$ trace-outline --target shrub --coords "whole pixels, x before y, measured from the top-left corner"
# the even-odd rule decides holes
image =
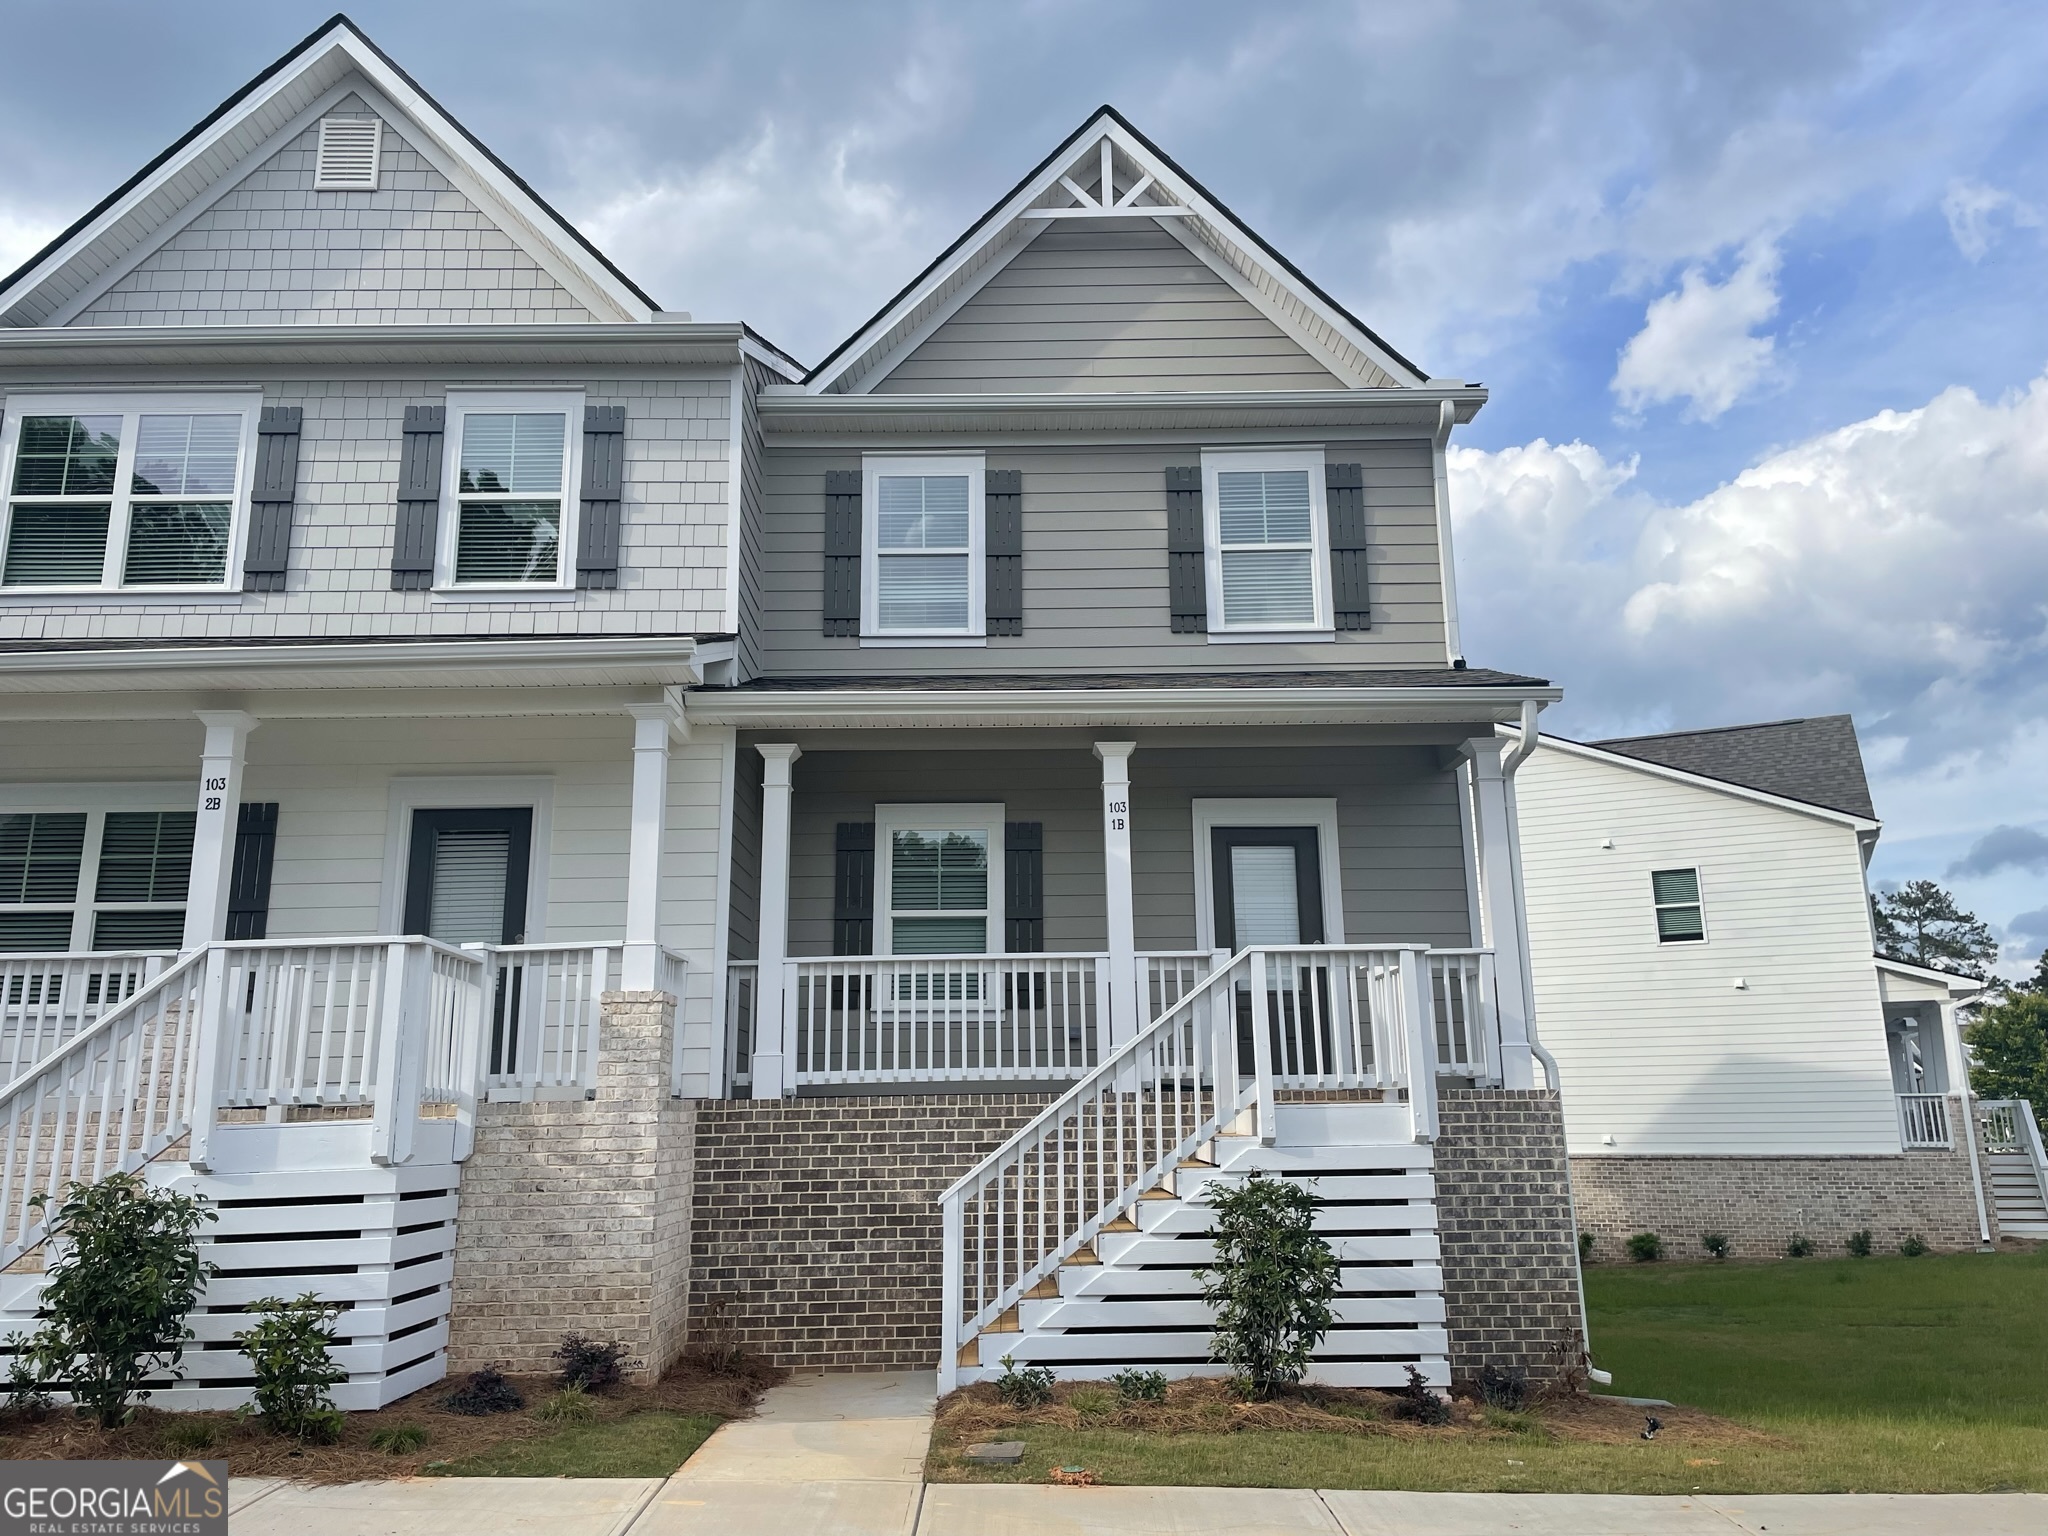
[[[1003,1369],[996,1382],[999,1398],[1006,1405],[1015,1409],[1028,1409],[1050,1402],[1055,1379],[1051,1369],[1041,1366],[1017,1367],[1011,1356],[1005,1355],[1001,1361]]]
[[[1161,1371],[1128,1368],[1117,1373],[1110,1379],[1120,1398],[1130,1401],[1164,1402],[1167,1392],[1167,1379]]]
[[[1437,1426],[1448,1424],[1453,1416],[1450,1403],[1429,1386],[1419,1370],[1413,1365],[1406,1367],[1408,1382],[1397,1394],[1395,1409],[1397,1416],[1419,1424]]]
[[[1718,1232],[1702,1233],[1701,1242],[1702,1248],[1714,1259],[1718,1261],[1727,1260],[1731,1251],[1731,1240],[1726,1234]]]
[[[444,1398],[443,1405],[448,1411],[467,1416],[483,1416],[520,1410],[525,1406],[523,1397],[497,1368],[488,1366],[470,1374],[462,1386]]]
[[[1870,1257],[1873,1251],[1873,1236],[1870,1229],[1859,1229],[1851,1234],[1846,1242],[1847,1253],[1852,1257],[1863,1258]]]
[[[601,1342],[576,1334],[568,1334],[551,1357],[560,1364],[559,1378],[565,1387],[575,1387],[590,1391],[600,1391],[618,1384],[621,1379],[621,1364],[631,1352],[629,1346],[616,1340]]]
[[[30,1340],[18,1333],[8,1335],[7,1346],[14,1352],[8,1366],[7,1403],[9,1410],[38,1420],[52,1408],[52,1397],[37,1373],[33,1358],[28,1352]]]
[[[258,1320],[234,1337],[255,1375],[254,1408],[274,1433],[316,1443],[330,1443],[339,1438],[343,1417],[332,1401],[331,1387],[347,1380],[348,1372],[334,1363],[329,1352],[337,1340],[329,1327],[341,1308],[319,1301],[311,1292],[290,1302],[268,1297],[250,1305]]]
[[[1577,1234],[1578,1256],[1581,1264],[1589,1262],[1593,1259],[1596,1236],[1592,1231],[1581,1231]]]
[[[580,1385],[568,1385],[553,1393],[536,1407],[535,1416],[544,1422],[562,1424],[587,1422],[595,1417],[596,1407],[588,1391]]]
[[[372,1449],[391,1455],[401,1455],[413,1453],[424,1447],[428,1440],[428,1433],[421,1425],[406,1423],[377,1430],[371,1435],[369,1443]]]
[[[1632,1235],[1627,1241],[1626,1250],[1633,1261],[1641,1263],[1659,1261],[1663,1256],[1663,1245],[1661,1237],[1653,1232],[1643,1232]]]
[[[1481,1369],[1478,1379],[1478,1387],[1482,1400],[1488,1407],[1517,1414],[1526,1407],[1529,1396],[1526,1377],[1521,1373],[1489,1363]]]
[[[80,1413],[94,1415],[103,1427],[117,1427],[132,1415],[130,1399],[150,1395],[141,1385],[150,1375],[168,1369],[176,1379],[189,1331],[185,1320],[213,1266],[200,1262],[196,1234],[202,1222],[216,1219],[201,1200],[150,1186],[140,1175],[112,1174],[92,1184],[73,1183],[47,1222],[52,1256],[40,1304],[45,1320],[27,1343],[26,1378],[39,1386],[56,1383],[69,1390]],[[28,1204],[45,1212],[49,1196],[38,1192]]]
[[[1912,1258],[1923,1256],[1930,1252],[1928,1245],[1917,1235],[1911,1235],[1900,1244],[1898,1250],[1901,1256]]]
[[[1815,1246],[1811,1239],[1796,1233],[1787,1243],[1785,1250],[1786,1258],[1799,1259],[1811,1256],[1815,1251]]]
[[[161,1432],[161,1441],[164,1448],[180,1458],[204,1452],[214,1447],[219,1437],[218,1428],[213,1420],[180,1415],[170,1418],[164,1425]]]
[[[740,1330],[732,1315],[733,1297],[725,1294],[711,1294],[706,1297],[701,1319],[692,1330],[685,1356],[692,1364],[715,1376],[743,1376],[752,1361],[751,1353],[740,1343]]]
[[[1338,1286],[1338,1264],[1330,1245],[1314,1232],[1315,1196],[1300,1184],[1255,1172],[1241,1184],[1212,1183],[1205,1201],[1215,1212],[1215,1262],[1194,1272],[1204,1286],[1203,1299],[1216,1309],[1211,1356],[1232,1365],[1252,1396],[1264,1397],[1275,1384],[1298,1381],[1335,1318],[1330,1304]]]

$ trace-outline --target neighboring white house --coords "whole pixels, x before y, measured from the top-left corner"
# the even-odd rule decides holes
[[[1843,715],[1586,743],[1546,737],[1516,781],[1534,984],[1543,1041],[1560,1061],[1579,1227],[1595,1234],[1595,1255],[1613,1257],[1626,1234],[1656,1230],[1677,1253],[1696,1252],[1705,1232],[1725,1233],[1739,1252],[1779,1252],[1796,1234],[1835,1249],[1864,1228],[1884,1247],[1916,1235],[1936,1247],[1974,1247],[1991,1237],[1973,1125],[1961,1111],[1967,1077],[1955,1010],[1981,983],[1876,956],[1865,868],[1880,832],[1850,717]]]

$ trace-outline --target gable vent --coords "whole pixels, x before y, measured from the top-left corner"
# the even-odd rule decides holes
[[[352,118],[331,117],[321,120],[315,182],[315,190],[377,190],[382,122],[375,118]]]

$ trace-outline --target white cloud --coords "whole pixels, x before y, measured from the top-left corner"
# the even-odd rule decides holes
[[[54,220],[26,213],[0,205],[0,276],[11,272],[41,249],[58,233],[62,226]]]
[[[1956,247],[1972,264],[1980,261],[2001,234],[1998,216],[2004,214],[2004,223],[2014,227],[2038,227],[2042,221],[2041,213],[2006,191],[1975,180],[1959,179],[1951,182],[1941,202]]]
[[[1684,271],[1679,288],[1650,302],[1642,329],[1623,347],[1610,387],[1628,410],[1678,399],[1687,400],[1686,417],[1711,422],[1775,375],[1774,338],[1753,332],[1778,311],[1780,301],[1775,282],[1780,260],[1776,245],[1758,244],[1745,251],[1734,271],[1716,285],[1697,265]]]

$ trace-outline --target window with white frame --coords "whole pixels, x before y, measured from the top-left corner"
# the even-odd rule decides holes
[[[160,396],[143,398],[9,399],[0,440],[6,498],[5,521],[0,523],[0,587],[17,590],[218,590],[231,586],[260,397]]]
[[[863,519],[863,634],[875,636],[978,636],[984,634],[985,461],[980,455],[930,458],[867,458],[864,462],[863,504],[871,510]]]
[[[1332,627],[1328,589],[1329,558],[1323,456],[1320,451],[1280,451],[1255,453],[1204,453],[1204,510],[1211,632],[1279,632],[1328,631]]]
[[[0,812],[0,952],[177,950],[182,940],[196,817],[193,811],[147,810]]]
[[[572,574],[575,492],[581,457],[583,396],[579,394],[450,395],[438,585],[453,587],[564,587]]]
[[[1001,946],[1004,812],[1000,805],[886,805],[877,807],[877,909],[881,919],[879,952],[887,955],[982,954]]]
[[[1695,867],[1653,871],[1650,875],[1659,943],[1699,942],[1706,939],[1699,873]]]

